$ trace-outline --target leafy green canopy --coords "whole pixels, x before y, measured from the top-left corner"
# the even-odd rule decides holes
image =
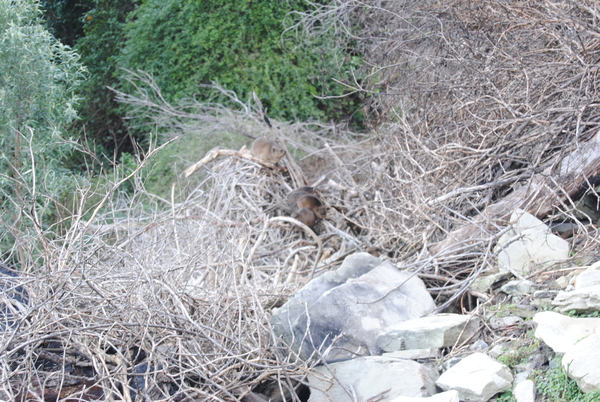
[[[64,130],[76,117],[75,106],[77,99],[75,92],[84,72],[77,55],[59,42],[44,28],[37,2],[33,0],[0,0],[0,111],[0,202],[4,215],[0,223],[0,241],[4,253],[17,236],[28,227],[44,228],[47,224],[44,219],[53,213],[52,200],[58,199],[59,194],[67,190],[71,178],[62,167],[62,159],[72,151],[72,147],[64,137]]]
[[[146,0],[130,15],[131,20],[126,29],[126,43],[118,61],[119,65],[134,71],[138,69],[152,73],[168,101],[195,95],[197,99],[204,100],[215,94],[198,85],[216,83],[235,92],[243,99],[247,99],[252,90],[257,92],[271,116],[289,119],[326,119],[346,117],[354,111],[350,99],[319,100],[313,95],[339,95],[343,90],[331,78],[341,70],[335,58],[338,52],[325,36],[311,48],[291,46],[297,42],[289,35],[283,34],[285,17],[291,10],[302,11],[308,6],[303,0],[192,0]]]

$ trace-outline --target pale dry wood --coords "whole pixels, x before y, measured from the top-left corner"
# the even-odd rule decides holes
[[[549,163],[549,167],[542,172],[534,175],[530,180],[502,199],[491,205],[467,223],[449,233],[447,238],[431,248],[431,253],[436,254],[444,251],[475,238],[480,238],[486,235],[496,225],[505,226],[513,211],[521,209],[541,218],[546,217],[559,203],[581,191],[590,179],[600,174],[600,136],[598,131],[592,139],[585,143],[579,144],[578,148],[562,158],[560,154],[555,156]]]

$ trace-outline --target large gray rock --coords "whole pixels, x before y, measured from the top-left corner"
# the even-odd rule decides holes
[[[563,354],[567,352],[577,343],[595,333],[600,324],[600,318],[586,317],[588,318],[578,318],[570,317],[554,312],[547,311],[538,313],[532,319],[537,325],[534,335],[536,338],[540,339],[556,353]]]
[[[305,287],[283,306],[275,311],[271,319],[273,329],[283,346],[282,351],[286,352],[288,346],[304,360],[309,359],[316,349],[327,361],[365,355],[378,355],[381,351],[376,344],[376,338],[382,329],[397,323],[426,315],[434,309],[435,305],[423,282],[413,273],[400,271],[389,261],[384,262],[366,253],[358,253],[348,257],[338,270],[324,274],[308,283]]]
[[[367,356],[313,368],[309,374],[308,381],[311,392],[308,402],[342,402],[365,401],[378,395],[377,401],[389,401],[399,396],[426,397],[435,394],[435,372],[426,366],[410,360],[398,359],[376,356]],[[349,393],[354,394],[356,399],[352,398]]]
[[[570,291],[560,291],[556,296],[552,302],[552,306],[556,306],[557,311],[564,312],[568,312],[572,310],[581,313],[586,313],[600,310],[600,285],[593,286],[589,286]]]
[[[496,394],[510,389],[513,378],[509,368],[503,364],[482,353],[475,353],[466,357],[446,371],[436,380],[436,385],[444,390],[458,390],[460,399],[473,402],[486,402]]]
[[[594,333],[582,339],[571,347],[564,355],[562,361],[563,368],[569,377],[576,381],[580,389],[584,392],[592,392],[600,389],[600,365],[597,363],[600,362],[600,327]]]
[[[437,315],[414,319],[395,324],[383,330],[377,338],[377,345],[383,350],[387,352],[407,349],[432,349],[452,346],[459,342],[469,339],[478,332],[480,324],[479,318],[466,315],[450,314],[441,314]]]
[[[521,210],[516,210],[511,217],[512,228],[499,238],[496,250],[498,250],[498,260],[500,269],[506,269],[508,267],[519,273],[529,273],[536,265],[568,259],[570,247],[568,242],[561,238],[551,233],[550,228],[541,221],[530,214]]]

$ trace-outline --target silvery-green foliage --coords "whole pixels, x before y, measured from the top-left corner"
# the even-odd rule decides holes
[[[3,255],[20,231],[33,226],[36,214],[38,230],[50,225],[54,210],[53,201],[68,189],[72,179],[61,164],[65,156],[73,150],[66,135],[66,128],[76,117],[75,106],[77,102],[76,90],[85,73],[84,67],[79,63],[77,54],[54,38],[44,27],[38,4],[35,0],[0,0],[0,201],[4,214],[0,224],[11,229],[0,228],[3,233],[11,232],[10,239],[5,233],[1,239]]]

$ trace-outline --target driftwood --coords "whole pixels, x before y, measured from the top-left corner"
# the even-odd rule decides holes
[[[591,140],[585,143],[579,144],[576,149],[561,159],[561,155],[557,154],[547,163],[547,167],[540,173],[533,175],[527,184],[522,185],[505,197],[488,207],[469,222],[455,229],[442,241],[431,247],[430,252],[435,255],[462,246],[471,239],[486,237],[486,233],[496,225],[504,225],[507,219],[515,209],[520,208],[534,215],[540,219],[546,217],[557,204],[557,202],[564,202],[576,194],[589,183],[592,179],[600,174],[600,131],[598,131]]]
[[[186,169],[183,173],[184,177],[187,178],[204,166],[222,156],[232,156],[251,161],[259,164],[265,167],[277,170],[281,172],[289,172],[296,189],[297,188],[308,184],[301,170],[288,152],[286,150],[286,158],[283,162],[285,167],[265,161],[252,155],[246,147],[244,147],[238,151],[226,149],[214,149],[207,153],[206,156]]]
[[[242,149],[238,151],[226,149],[214,149],[207,153],[205,157],[200,160],[189,167],[184,172],[184,177],[188,177],[197,171],[202,167],[221,156],[233,156],[249,160],[269,168],[277,169],[283,171],[285,169],[274,164],[253,156],[245,146]]]

